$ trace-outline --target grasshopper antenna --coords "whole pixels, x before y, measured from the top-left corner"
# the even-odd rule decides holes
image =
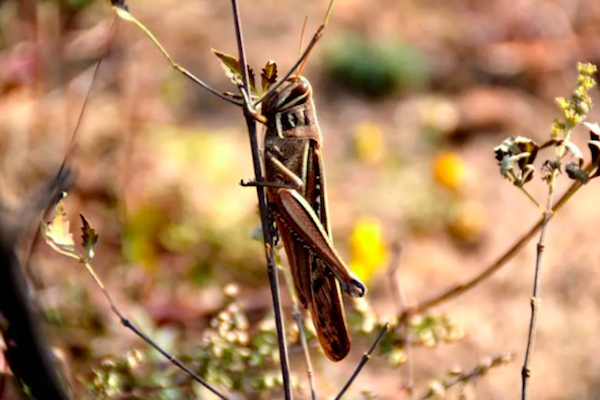
[[[304,51],[300,57],[288,72],[288,73],[284,75],[282,79],[270,87],[268,91],[263,94],[258,100],[251,105],[254,108],[259,105],[266,98],[274,92],[298,70],[309,56],[312,50],[321,38],[324,30],[328,23],[330,15],[332,11],[334,2],[336,0],[331,0],[328,7],[324,20],[315,33]]]
[[[304,42],[304,36],[307,23],[308,19],[308,16],[305,16],[302,27],[301,31],[299,47],[298,58],[300,59],[302,56],[302,52],[304,45],[303,40]],[[299,66],[297,71],[296,76],[300,76],[303,69],[309,56],[307,56],[304,60],[304,62]]]

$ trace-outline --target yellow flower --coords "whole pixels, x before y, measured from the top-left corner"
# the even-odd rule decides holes
[[[383,238],[382,228],[380,222],[376,219],[372,217],[360,217],[353,228],[351,239],[351,251],[352,255],[350,267],[357,276],[366,283],[377,269],[381,268],[384,264],[387,254],[387,250]]]
[[[381,161],[385,155],[385,146],[383,138],[383,133],[381,128],[378,124],[371,122],[363,122],[357,126],[354,132],[354,144],[357,158],[361,161],[368,163],[376,163]]]
[[[434,176],[437,183],[446,188],[454,191],[462,187],[464,184],[466,177],[466,168],[464,163],[460,157],[455,153],[447,152],[439,155],[436,159],[434,165]]]

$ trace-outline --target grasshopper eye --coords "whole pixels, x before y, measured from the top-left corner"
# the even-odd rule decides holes
[[[306,79],[300,78],[294,78],[289,80],[290,83],[288,87],[285,91],[280,101],[278,106],[279,110],[284,110],[306,102],[310,97],[312,89],[310,85]]]
[[[284,104],[296,104],[300,102],[300,100],[308,95],[311,89],[310,86],[306,80],[302,79],[297,81],[298,82],[287,97]]]

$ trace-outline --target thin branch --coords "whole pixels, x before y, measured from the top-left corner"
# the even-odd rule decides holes
[[[379,343],[383,338],[387,331],[389,327],[389,323],[385,323],[383,327],[376,338],[371,347],[363,356],[357,367],[352,374],[349,379],[340,392],[335,398],[335,400],[341,399],[346,392],[360,373],[366,364],[370,359],[372,354],[377,347]]]
[[[452,299],[472,289],[491,276],[505,265],[530,241],[541,228],[546,216],[542,216],[538,222],[526,233],[520,238],[502,255],[478,274],[469,280],[465,282],[454,285],[448,289],[437,295],[425,300],[414,306],[407,309],[400,317],[421,313],[444,302]],[[571,186],[556,203],[552,208],[552,211],[548,218],[552,218],[584,184],[576,180]],[[585,167],[585,171],[589,173],[595,167],[590,163]]]
[[[108,302],[112,311],[119,319],[122,325],[134,332],[138,336],[156,350],[173,364],[185,372],[193,379],[202,385],[222,400],[228,400],[228,398],[198,375],[178,359],[169,353],[161,347],[128,319],[124,315],[117,307],[104,285],[89,262],[85,262],[84,265],[96,284],[102,291],[104,296]]]
[[[508,353],[484,361],[479,364],[472,370],[466,373],[459,373],[454,379],[447,381],[440,382],[443,387],[443,392],[455,386],[459,385],[463,385],[470,382],[473,383],[479,378],[486,374],[490,369],[509,364],[515,359],[515,355],[512,353]],[[435,399],[440,398],[440,394],[437,390],[429,388],[429,391],[419,398],[419,400]]]
[[[530,301],[531,312],[525,356],[521,372],[522,384],[521,399],[526,400],[528,392],[528,384],[531,373],[529,365],[532,356],[536,338],[539,306],[541,302],[541,271],[543,254],[545,246],[545,238],[548,226],[552,213],[551,211],[552,207],[554,190],[556,179],[559,173],[558,169],[553,169],[548,184],[548,190],[547,203],[539,239],[537,246],[534,280],[532,297]],[[557,162],[560,162],[562,156],[557,156]]]
[[[293,400],[291,385],[288,350],[286,342],[284,321],[280,297],[279,279],[274,260],[274,243],[265,191],[263,187],[256,186],[266,257],[267,267],[274,310],[279,350],[281,369],[283,381],[284,395],[286,400]],[[257,132],[253,109],[248,96],[244,96],[244,114],[250,141],[255,179],[256,183],[264,181],[258,144]],[[250,93],[249,73],[247,68],[241,21],[238,8],[237,0],[231,0],[234,17],[234,23],[240,61],[242,66],[244,87],[242,91],[242,95]]]
[[[298,307],[297,301],[295,301],[293,305],[293,317],[296,322],[299,332],[300,340],[306,365],[310,391],[312,400],[317,400],[316,386],[314,376],[312,364],[305,333],[302,319],[302,315]]]
[[[407,309],[406,302],[399,272],[400,263],[402,252],[402,246],[399,240],[392,244],[390,265],[389,270],[389,278],[390,288],[398,308],[398,315],[404,315]],[[405,383],[402,387],[412,398],[414,386],[414,374],[413,351],[413,346],[409,324],[410,320],[409,314],[405,318],[401,318],[399,324],[404,328],[404,333],[401,345],[405,349],[406,353],[407,378]]]
[[[238,106],[242,106],[243,104],[240,100],[234,99],[228,96],[204,82],[179,64],[175,62],[166,50],[150,30],[142,23],[138,20],[126,9],[119,5],[114,5],[113,8],[119,17],[125,20],[133,23],[148,36],[148,37],[160,51],[174,69],[190,79],[199,86],[225,101]]]
[[[77,120],[76,125],[70,139],[62,162],[55,179],[58,181],[65,171],[68,160],[75,146],[75,139],[83,121],[84,114],[92,92],[93,86],[96,81],[102,62],[108,53],[109,52],[117,21],[116,15],[112,23],[102,52],[95,66],[91,81],[89,86]],[[38,221],[37,228],[27,248],[24,259],[23,264],[25,271],[30,271],[30,263],[32,254],[35,247],[39,241],[40,233],[39,225],[42,221]]]
[[[293,281],[290,270],[280,266],[279,268],[283,274],[285,283],[292,302],[293,313],[292,314],[297,326],[299,332],[300,342],[307,369],[307,374],[312,400],[317,400],[316,387],[314,376],[314,372],[307,342],[301,313],[298,305],[298,301]]]

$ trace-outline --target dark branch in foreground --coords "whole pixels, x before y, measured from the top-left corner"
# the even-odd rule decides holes
[[[33,305],[24,271],[16,255],[15,247],[24,228],[11,229],[4,219],[0,218],[0,329],[7,347],[6,358],[14,375],[27,387],[33,397],[39,400],[71,400],[59,377],[52,352],[45,339],[40,323],[39,310]],[[71,170],[62,169],[34,200],[33,206],[27,205],[19,216],[22,221],[29,221],[60,198],[57,194],[68,189],[74,180]]]
[[[389,327],[389,323],[386,323],[376,338],[371,347],[363,356],[357,367],[350,377],[349,379],[340,392],[335,398],[335,400],[341,399],[346,392],[350,387],[354,381],[358,376],[366,364],[370,359],[372,354],[377,347],[379,343],[387,332]]]

